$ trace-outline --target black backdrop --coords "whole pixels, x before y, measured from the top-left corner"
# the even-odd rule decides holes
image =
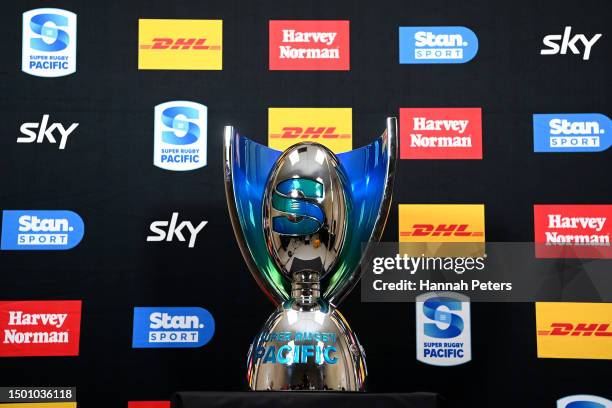
[[[382,131],[386,115],[397,115],[400,107],[483,107],[483,161],[401,160],[394,202],[384,239],[397,240],[397,203],[485,203],[487,241],[528,241],[533,239],[533,203],[611,203],[610,154],[533,154],[531,113],[610,112],[608,14],[606,1],[320,1],[50,1],[4,1],[0,19],[2,34],[0,76],[0,209],[63,209],[76,211],[85,221],[85,236],[79,247],[65,252],[0,252],[0,300],[83,299],[80,357],[1,358],[0,386],[76,385],[80,407],[125,407],[128,400],[168,399],[174,390],[239,390],[245,388],[245,358],[249,343],[273,308],[248,274],[231,229],[222,186],[221,155],[222,127],[232,123],[251,138],[266,144],[267,107],[353,107],[354,147],[366,144]],[[472,304],[473,361],[450,368],[428,366],[415,361],[414,304],[361,304],[357,288],[340,307],[367,350],[371,391],[439,391],[458,407],[552,407],[557,398],[579,392],[611,397],[610,361],[536,359],[534,304]],[[138,18],[223,19],[223,71],[138,71],[137,66]],[[268,71],[268,21],[272,19],[350,19],[351,70],[347,72]],[[208,166],[186,173],[163,171],[152,165],[153,105],[182,98],[209,106]],[[37,7],[59,7],[78,14],[77,73],[66,77],[47,79],[21,73],[21,13]],[[213,313],[217,326],[213,341],[199,349],[131,349],[133,306],[202,306]],[[479,54],[469,63],[457,65],[398,65],[398,26],[459,25],[471,28],[479,38]],[[192,250],[183,243],[149,243],[144,241],[153,220],[168,220],[174,210],[185,220],[209,220]],[[543,35],[562,33],[566,24],[583,34],[603,33],[587,62],[575,55],[539,56]],[[40,120],[45,112],[56,122],[80,124],[62,151],[52,144],[16,144],[20,123]]]

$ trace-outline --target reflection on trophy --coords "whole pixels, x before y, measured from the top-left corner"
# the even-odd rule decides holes
[[[364,351],[347,322],[336,307],[356,284],[361,276],[360,264],[368,243],[380,240],[390,207],[397,150],[396,118],[388,118],[385,133],[368,146],[336,155],[321,144],[308,142],[295,144],[282,153],[240,136],[231,125],[224,128],[224,171],[226,195],[233,226],[240,248],[252,274],[261,288],[277,306],[251,345],[248,356],[248,382],[251,390],[309,390],[364,391],[367,371]]]

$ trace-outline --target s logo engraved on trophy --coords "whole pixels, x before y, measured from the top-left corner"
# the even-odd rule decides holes
[[[317,181],[303,178],[295,178],[282,181],[277,185],[272,198],[272,208],[284,214],[273,217],[272,222],[272,230],[277,233],[283,235],[307,235],[317,233],[323,224],[324,216],[322,209],[316,200],[322,200],[324,196],[323,188],[323,184]]]
[[[337,155],[321,144],[309,142],[298,143],[281,152],[258,144],[238,135],[231,126],[224,129],[225,187],[232,224],[243,256],[260,287],[277,306],[251,345],[247,362],[247,380],[252,390],[309,390],[364,391],[367,373],[365,354],[354,333],[336,307],[360,279],[363,246],[380,239],[390,207],[397,148],[396,118],[388,118],[386,130],[381,137],[365,147]]]

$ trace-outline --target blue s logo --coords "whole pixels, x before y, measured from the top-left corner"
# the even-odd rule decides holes
[[[454,313],[440,309],[443,305],[451,311],[455,310],[460,311],[462,308],[462,302],[452,298],[444,297],[434,297],[427,300],[423,304],[423,314],[428,318],[436,323],[424,323],[424,332],[426,336],[445,339],[457,337],[463,332],[464,326],[463,319],[458,315]],[[446,329],[439,328],[437,322],[448,325]]]
[[[464,63],[469,61],[476,56],[478,49],[478,39],[475,33],[466,27],[456,26],[441,26],[437,27],[399,27],[400,64],[423,64]]]
[[[277,185],[272,197],[272,207],[276,210],[286,214],[281,216],[276,216],[272,218],[272,228],[274,232],[282,235],[301,236],[315,234],[321,227],[325,219],[323,211],[317,201],[323,199],[324,195],[324,188],[322,182],[304,178],[293,178],[282,181]]]
[[[191,107],[179,106],[166,108],[162,113],[161,120],[165,127],[173,130],[167,130],[162,132],[162,140],[166,143],[176,145],[188,145],[196,142],[200,135],[200,129],[196,122],[199,118],[199,111]]]
[[[58,28],[59,27],[68,27],[68,18],[65,16],[57,14],[37,14],[32,17],[30,21],[30,27],[33,33],[41,36],[41,38],[32,38],[30,41],[30,47],[35,50],[39,51],[52,52],[61,51],[68,47],[69,41],[69,36],[67,32]]]

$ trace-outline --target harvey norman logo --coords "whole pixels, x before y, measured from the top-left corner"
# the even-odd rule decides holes
[[[159,19],[139,19],[139,30],[138,69],[181,70],[222,70],[222,20]]]
[[[39,210],[4,210],[2,214],[2,229],[0,249],[5,250],[66,250],[75,247],[82,240],[84,233],[84,225],[80,216],[72,211],[56,210],[43,211]]]
[[[22,59],[22,71],[28,74],[41,77],[57,77],[71,74],[76,71],[76,40],[77,18],[76,14],[65,10],[53,8],[41,8],[28,11],[23,14]]]
[[[612,248],[610,244],[610,236],[612,229],[609,221],[612,217],[612,205],[534,205],[534,223],[536,258],[612,258]]]
[[[75,356],[79,354],[79,343],[81,312],[81,301],[0,301],[0,357],[31,356]]]
[[[566,358],[589,359],[612,359],[612,303],[581,303],[559,302],[536,302],[537,349],[538,358]]]
[[[598,152],[607,150],[612,144],[612,127],[610,119],[605,115],[596,113],[574,114],[557,113],[559,114],[533,114],[533,123],[534,151],[552,153],[581,152]]]
[[[270,20],[269,25],[269,70],[350,70],[349,21],[312,21],[298,20],[290,21]]]
[[[297,143],[307,141],[316,142],[325,146],[335,153],[340,153],[352,150],[352,108],[268,108],[268,147],[283,151]]]
[[[481,108],[400,108],[400,159],[482,159],[482,137]]]
[[[203,346],[210,341],[214,334],[215,324],[213,317],[207,310],[199,307],[134,307],[133,348],[194,348]]]
[[[478,40],[476,34],[468,28],[459,26],[439,26],[435,27],[399,27],[400,64],[432,64],[455,63],[464,63],[469,61],[474,58],[478,50]]]

